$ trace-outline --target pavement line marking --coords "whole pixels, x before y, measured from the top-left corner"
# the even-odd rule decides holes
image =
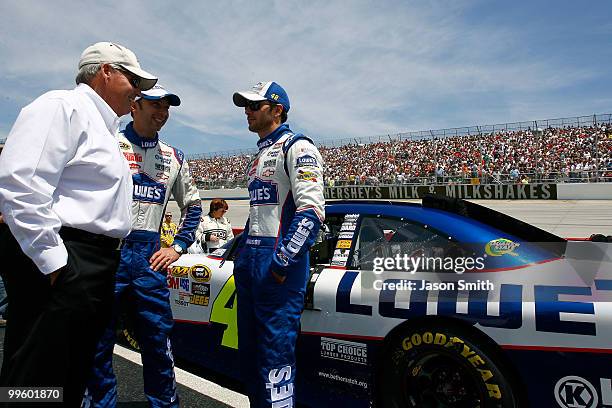
[[[193,390],[230,406],[236,408],[249,408],[249,403],[248,398],[244,395],[223,387],[215,383],[199,377],[175,366],[175,372],[176,382]],[[134,363],[142,366],[141,357],[140,353],[128,349],[116,344],[113,353]]]

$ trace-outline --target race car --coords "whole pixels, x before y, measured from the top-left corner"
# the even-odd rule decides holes
[[[612,244],[607,242],[569,241],[490,209],[467,201],[429,196],[420,204],[374,201],[327,201],[325,223],[310,253],[311,272],[298,342],[297,398],[308,407],[487,407],[588,408],[612,406]],[[236,247],[236,239],[210,255],[183,255],[167,272],[175,323],[173,345],[176,356],[232,377],[239,378],[237,322],[236,311],[239,306],[232,274]]]

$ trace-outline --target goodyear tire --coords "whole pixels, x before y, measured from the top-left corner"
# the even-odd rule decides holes
[[[422,325],[418,328],[405,329],[390,338],[388,344],[380,372],[380,400],[385,408],[413,407],[424,408],[518,408],[517,393],[511,385],[510,374],[504,369],[499,357],[493,348],[478,340],[464,329],[450,325]]]

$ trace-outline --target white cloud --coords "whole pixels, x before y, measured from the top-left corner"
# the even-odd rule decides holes
[[[186,1],[179,4],[139,0],[127,2],[44,2],[25,0],[3,5],[4,24],[0,29],[0,56],[3,62],[3,78],[0,82],[16,106],[21,106],[46,89],[72,87],[78,57],[83,48],[96,41],[112,40],[126,45],[136,52],[144,68],[159,75],[161,82],[180,95],[183,103],[172,116],[183,133],[190,129],[204,141],[196,148],[227,149],[253,145],[253,136],[246,131],[243,112],[232,105],[231,96],[235,90],[248,88],[257,81],[275,79],[286,88],[292,101],[290,123],[299,131],[305,131],[319,138],[364,136],[440,126],[455,126],[493,120],[529,119],[538,112],[553,115],[569,106],[580,110],[580,103],[572,101],[566,105],[556,97],[541,97],[573,83],[587,82],[605,75],[606,64],[560,64],[546,55],[541,56],[526,45],[534,34],[519,21],[514,25],[471,22],[465,16],[487,2],[384,2],[282,1],[264,3],[240,1]],[[170,135],[170,141],[179,141],[182,135]],[[537,106],[529,104],[530,100],[540,100]]]

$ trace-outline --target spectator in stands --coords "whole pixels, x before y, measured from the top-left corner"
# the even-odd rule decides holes
[[[485,134],[417,140],[392,140],[367,144],[357,143],[331,147],[321,146],[320,151],[325,160],[325,175],[329,185],[337,185],[375,183],[376,178],[379,183],[418,184],[432,180],[440,182],[440,174],[443,170],[442,183],[467,183],[471,176],[482,178],[481,182],[515,183],[520,181],[519,175],[526,173],[532,182],[585,181],[596,178],[596,171],[600,170],[601,178],[612,156],[612,139],[608,134],[608,125],[578,127],[549,128],[536,132],[530,130],[502,131]],[[226,186],[245,185],[244,170],[250,155],[218,156],[189,162],[201,186]]]

